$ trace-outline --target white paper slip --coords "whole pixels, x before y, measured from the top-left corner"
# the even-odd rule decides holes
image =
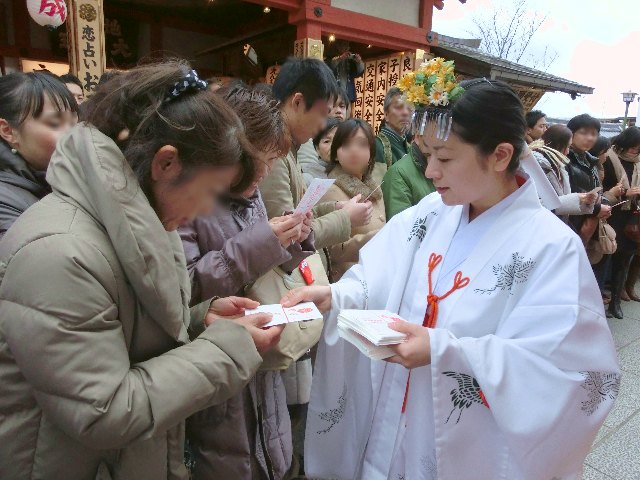
[[[309,302],[307,303],[302,303],[293,307],[285,308],[281,305],[277,304],[269,305],[260,305],[257,309],[245,311],[245,315],[250,315],[260,313],[269,313],[273,315],[273,320],[263,327],[268,327],[282,324],[313,320],[322,318],[322,315],[313,302]]]
[[[387,346],[377,346],[368,341],[366,338],[351,330],[340,325],[338,325],[338,332],[339,336],[356,347],[362,353],[366,356],[374,360],[381,360],[393,356],[394,352]]]
[[[375,310],[342,310],[338,317],[338,326],[349,329],[365,338],[375,346],[391,345],[400,343],[406,338],[405,334],[396,331],[389,328],[389,324],[399,321],[405,321],[399,316],[389,311]]]
[[[294,214],[307,215],[326,193],[336,180],[334,179],[327,179],[315,178],[309,186],[305,194],[296,208]]]

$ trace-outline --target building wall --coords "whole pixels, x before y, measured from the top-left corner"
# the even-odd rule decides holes
[[[333,7],[364,14],[416,27],[419,27],[419,14],[420,0],[332,0],[331,3]]]

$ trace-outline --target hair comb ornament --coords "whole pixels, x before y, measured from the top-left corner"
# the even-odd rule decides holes
[[[397,85],[403,93],[406,101],[414,105],[414,112],[412,120],[412,126],[413,132],[423,135],[427,124],[433,122],[435,125],[437,138],[447,140],[452,127],[451,106],[465,91],[457,82],[454,71],[454,62],[437,57],[422,63],[416,71],[409,73],[401,78]]]
[[[196,71],[192,69],[189,73],[173,85],[164,101],[169,102],[179,97],[186,92],[194,92],[206,90],[209,84],[205,81],[200,79]]]

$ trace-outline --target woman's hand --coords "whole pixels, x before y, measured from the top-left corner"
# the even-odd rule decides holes
[[[601,207],[600,211],[597,215],[599,219],[606,219],[610,217],[611,217],[612,211],[611,206],[609,205],[601,205]]]
[[[578,196],[581,204],[586,205],[591,205],[595,204],[598,199],[598,193],[596,192],[589,192],[585,193],[579,193]]]
[[[624,187],[621,182],[617,184],[617,185],[609,190],[608,193],[614,197],[618,198],[622,197],[625,193],[625,191]]]
[[[348,213],[353,227],[359,227],[367,225],[371,220],[373,213],[372,203],[369,201],[360,203],[362,195],[358,194],[350,200],[342,205],[342,209],[347,211]]]
[[[285,295],[281,300],[281,305],[287,308],[292,307],[303,302],[313,302],[322,313],[328,312],[331,309],[332,295],[330,286],[310,286],[308,287],[303,287],[292,290]]]
[[[219,319],[231,319],[245,328],[251,336],[258,352],[263,353],[275,346],[279,341],[284,325],[275,326],[264,329],[263,327],[272,320],[272,315],[263,313],[246,316],[244,316],[245,310],[257,308],[260,304],[257,302],[247,298],[237,297],[227,297],[214,300],[211,304],[205,319],[205,325],[208,326],[215,321]]]
[[[402,365],[407,369],[411,369],[431,364],[430,338],[428,329],[420,325],[412,324],[408,322],[394,322],[388,326],[396,331],[407,335],[407,340],[403,343],[389,346],[395,353],[395,355],[384,360],[385,361]]]
[[[307,240],[312,230],[313,212],[309,211],[303,219],[301,230],[301,234],[297,241],[301,243]]]
[[[247,298],[232,296],[230,297],[220,298],[211,302],[208,312],[205,318],[205,325],[208,326],[219,318],[236,318],[244,315],[245,310],[251,310],[257,308],[260,304],[257,302]]]
[[[273,316],[271,314],[261,313],[238,318],[234,321],[243,326],[251,336],[259,353],[264,353],[278,344],[281,334],[284,329],[285,325],[280,325],[264,328],[264,326],[272,320]]]
[[[637,186],[629,188],[626,193],[626,197],[630,197],[628,198],[635,196],[640,195],[640,187]]]
[[[287,248],[294,242],[300,238],[303,227],[303,218],[305,217],[290,215],[272,218],[269,222],[273,232],[275,234],[283,248]]]

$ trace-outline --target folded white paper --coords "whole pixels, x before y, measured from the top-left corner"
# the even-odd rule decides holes
[[[269,313],[273,315],[272,321],[265,325],[264,328],[282,324],[321,319],[322,315],[315,305],[314,303],[309,302],[307,303],[302,303],[293,307],[285,308],[281,305],[277,304],[269,305],[262,305],[256,309],[252,310],[246,310],[244,315],[250,315],[260,313]]]
[[[387,346],[401,343],[406,339],[406,335],[389,328],[389,324],[398,321],[405,321],[399,316],[389,311],[375,310],[342,310],[338,316],[338,331],[340,336],[355,346],[364,354],[374,359],[384,359],[394,354]]]
[[[327,179],[315,178],[309,186],[299,204],[295,209],[294,214],[307,215],[326,193],[336,180],[334,179]]]

